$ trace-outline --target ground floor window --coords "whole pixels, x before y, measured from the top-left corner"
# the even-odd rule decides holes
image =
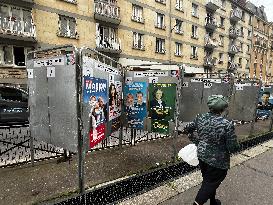
[[[26,56],[28,52],[32,50],[32,48],[28,47],[24,47],[8,45],[0,45],[0,65],[13,66],[26,66]]]

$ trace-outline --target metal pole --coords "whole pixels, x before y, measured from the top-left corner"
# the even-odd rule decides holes
[[[30,133],[30,145],[31,159],[31,165],[34,166],[34,142],[33,144],[34,140],[32,135],[31,134],[31,130]]]
[[[177,149],[176,148],[176,140],[178,136],[178,129],[179,123],[178,119],[180,112],[180,106],[179,106],[181,94],[182,80],[183,80],[184,72],[183,67],[182,69],[180,65],[179,67],[179,71],[177,87],[176,100],[176,106],[175,119],[174,118],[175,122],[174,133],[173,144],[174,158],[174,162],[176,162]]]
[[[83,140],[82,125],[83,127],[82,120],[82,94],[82,48],[79,53],[75,47],[76,70],[76,79],[77,99],[77,108],[78,128],[78,179],[79,191],[81,195],[84,195],[85,190],[84,179],[84,160],[85,152]]]

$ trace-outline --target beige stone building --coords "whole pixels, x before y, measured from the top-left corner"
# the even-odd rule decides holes
[[[272,22],[270,23],[269,24],[269,36],[268,45],[267,62],[267,81],[269,82],[273,82],[273,22]]]
[[[269,76],[268,76],[271,72],[269,68],[268,59],[270,55],[269,40],[269,25],[270,25],[267,20],[266,14],[263,7],[264,6],[258,7],[251,3],[249,1],[246,6],[250,10],[252,11],[254,15],[253,22],[253,37],[252,41],[251,58],[250,72],[252,77],[254,77],[264,80],[262,81],[266,81]]]
[[[236,69],[241,75],[249,74],[250,51],[251,47],[253,13],[244,7],[246,1],[219,0],[98,0],[2,0],[0,26],[1,51],[0,76],[1,82],[17,78],[25,78],[22,74],[25,70],[25,53],[29,50],[35,48],[43,48],[56,45],[73,44],[78,47],[85,46],[94,48],[117,60],[125,66],[146,67],[151,67],[168,69],[177,64],[184,64],[187,73],[217,72]]]

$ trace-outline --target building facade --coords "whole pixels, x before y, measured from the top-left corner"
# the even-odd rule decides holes
[[[85,46],[93,48],[117,60],[125,66],[143,67],[147,66],[157,68],[168,69],[177,64],[185,64],[186,73],[223,72],[230,70],[237,72],[245,76],[249,75],[250,52],[252,40],[252,22],[253,16],[252,12],[245,8],[245,1],[225,0],[99,0],[4,0],[0,7],[10,7],[9,14],[4,14],[1,9],[1,22],[6,22],[2,19],[9,19],[10,23],[28,21],[27,25],[33,25],[31,32],[25,32],[19,35],[15,33],[2,34],[1,47],[13,46],[12,62],[1,61],[1,68],[0,79],[12,78],[12,76],[7,77],[5,73],[10,70],[14,71],[24,67],[24,64],[19,64],[16,55],[17,46],[24,46],[24,52],[34,48],[43,48],[56,45],[73,44],[78,47]],[[14,18],[14,6],[21,11],[20,18]],[[7,59],[8,53],[4,48],[1,54],[2,58]],[[31,18],[23,17],[26,9],[30,14]],[[14,36],[21,37],[14,42]],[[4,39],[12,39],[7,43]],[[25,37],[26,33],[33,35]]]
[[[266,82],[268,69],[267,67],[267,63],[269,48],[269,24],[267,20],[266,14],[263,6],[258,7],[253,4],[249,2],[248,2],[246,6],[246,7],[254,13],[253,26],[253,36],[252,40],[251,59],[250,71],[251,77],[253,77],[261,79]]]
[[[26,81],[26,76],[25,61],[27,52],[28,52],[36,47],[37,40],[36,37],[36,31],[35,24],[33,18],[33,10],[34,2],[31,0],[2,0],[0,4],[0,83],[7,83],[24,84]]]
[[[267,71],[266,81],[272,83],[273,81],[273,22],[270,22],[269,25],[269,37],[268,44],[267,61],[267,67],[266,65]]]

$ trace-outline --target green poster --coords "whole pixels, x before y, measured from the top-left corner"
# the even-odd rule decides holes
[[[168,123],[169,121],[174,120],[174,116],[176,99],[176,84],[170,83],[155,83],[153,84],[149,84],[149,116],[151,117],[152,121],[152,131],[157,132],[164,133],[168,132],[169,128]]]

